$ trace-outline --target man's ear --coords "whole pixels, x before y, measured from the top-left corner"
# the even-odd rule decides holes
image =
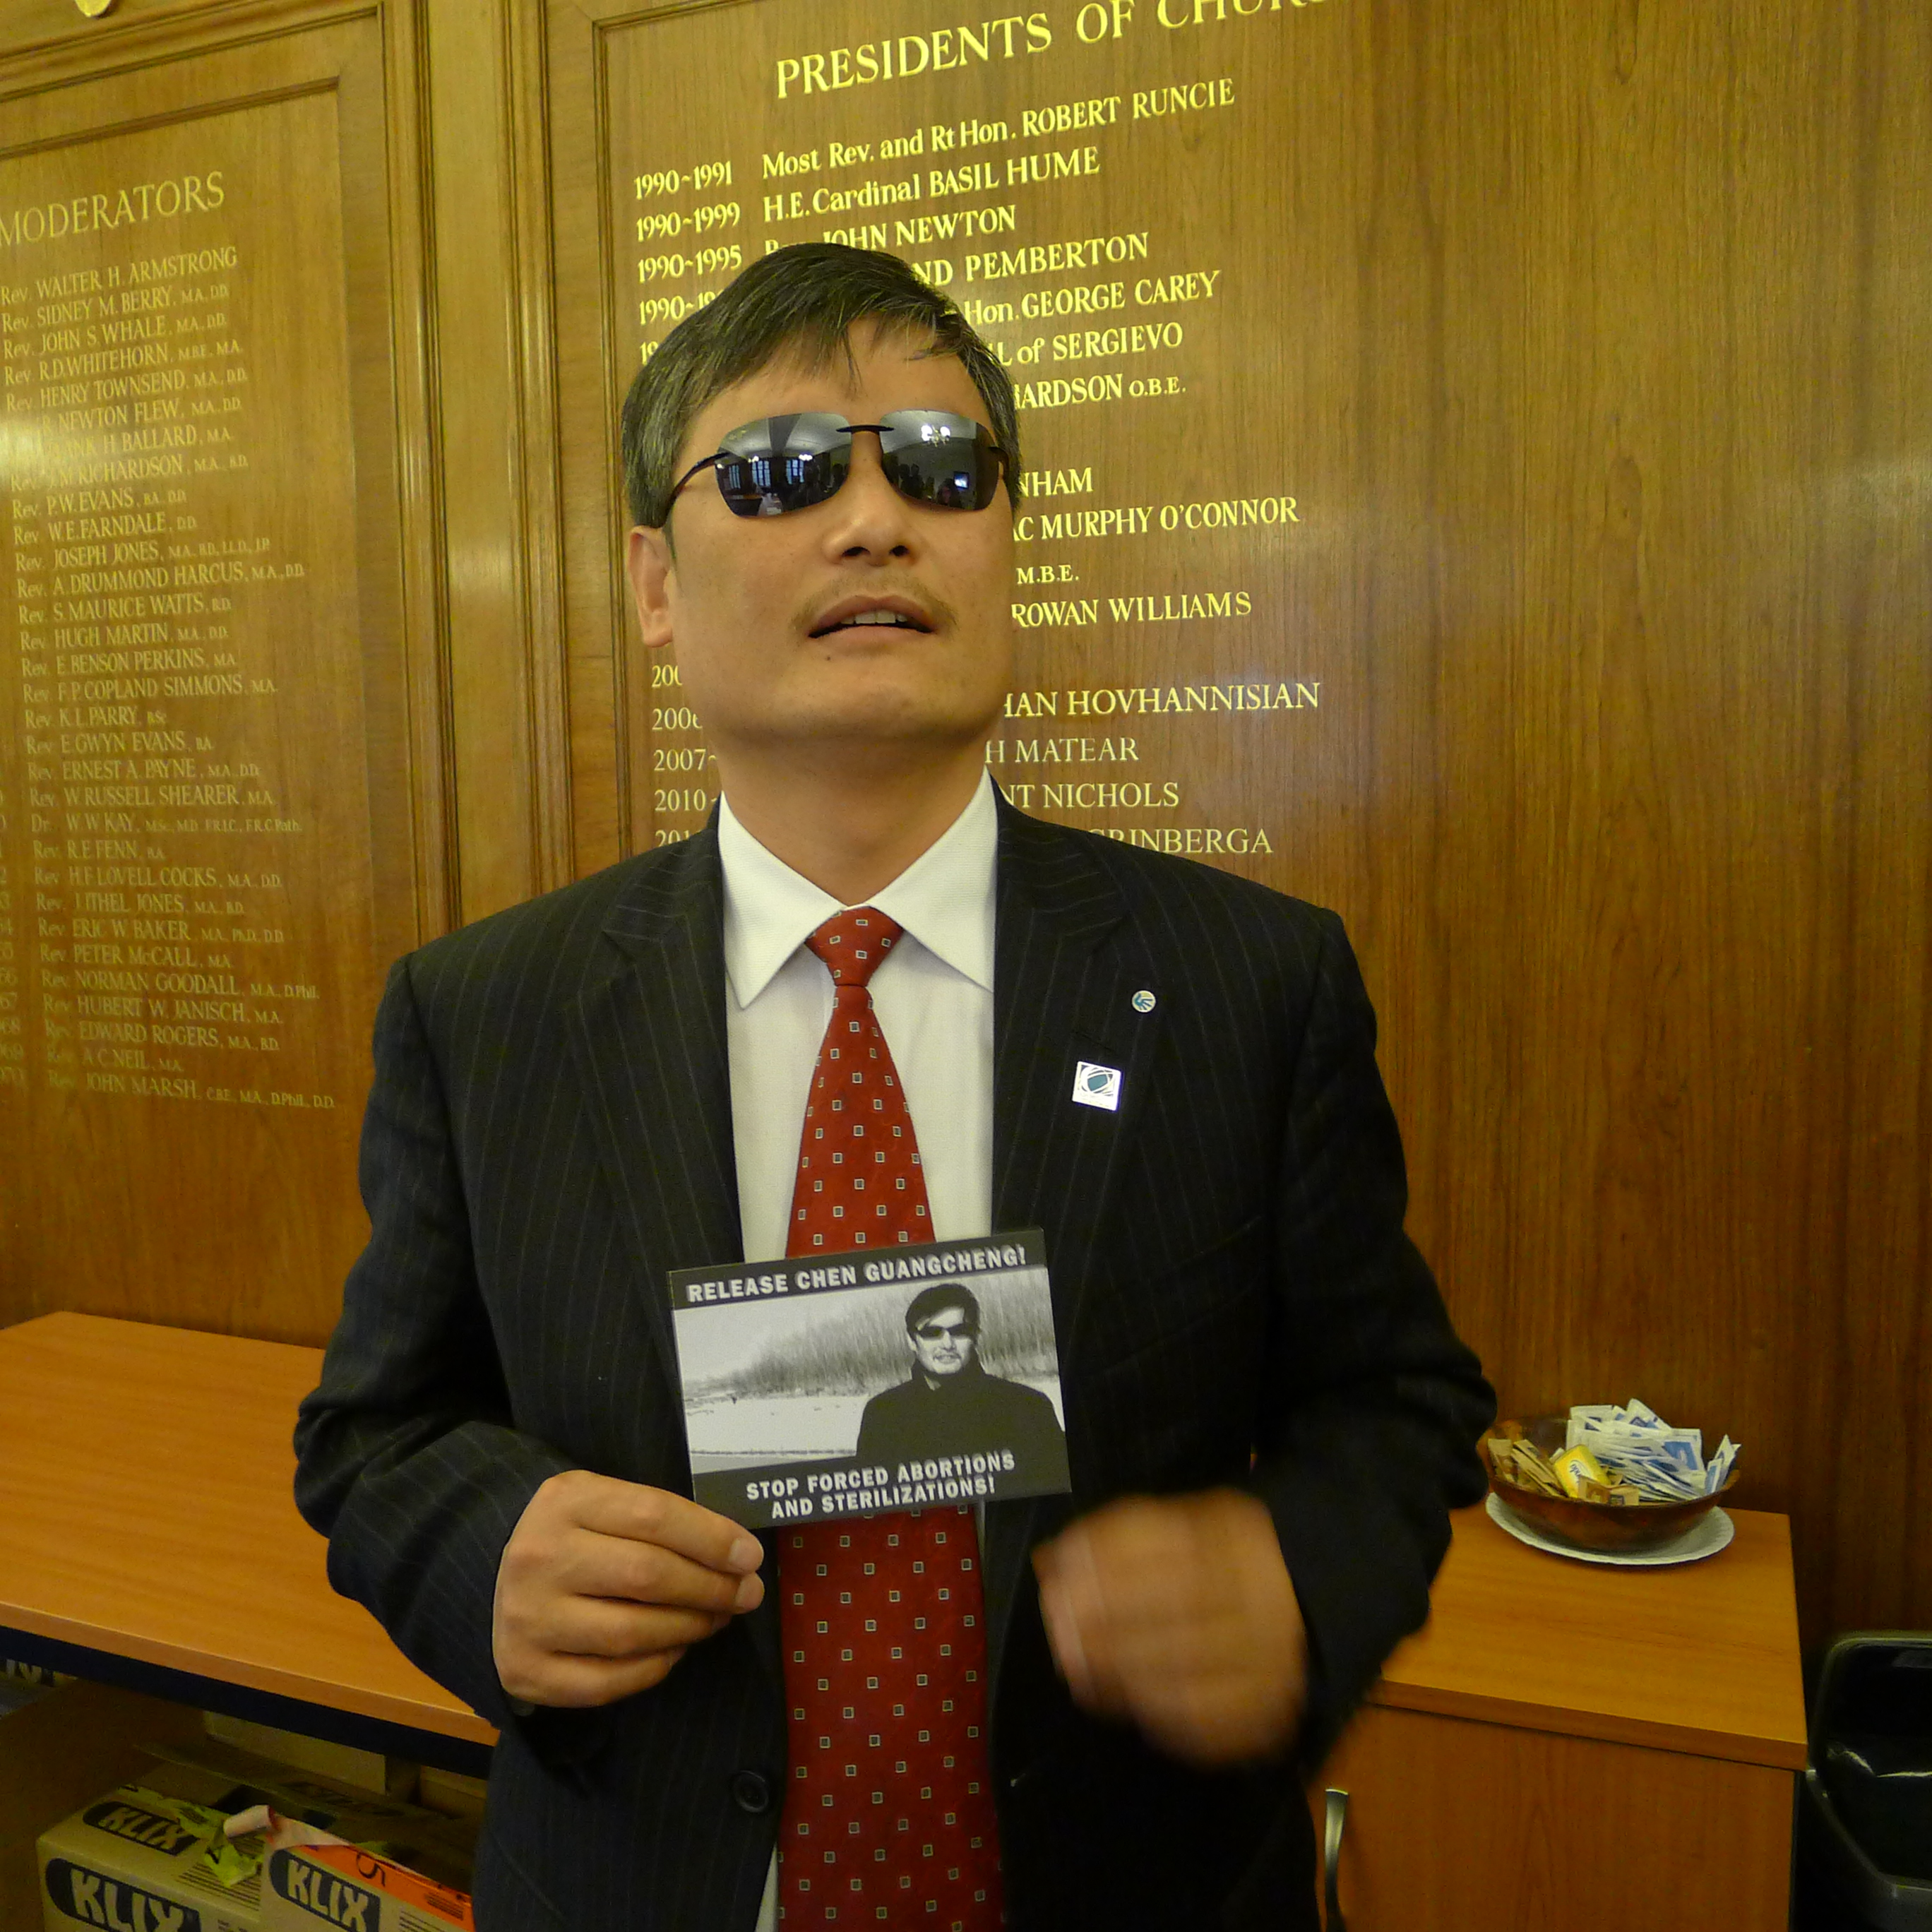
[[[670,590],[675,558],[665,530],[638,526],[629,531],[625,567],[633,590],[643,643],[654,650],[666,647],[673,641]]]

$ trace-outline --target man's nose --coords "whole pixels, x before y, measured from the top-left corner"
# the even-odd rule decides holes
[[[861,430],[854,436],[850,471],[844,484],[830,501],[837,513],[827,533],[832,547],[843,555],[861,550],[884,554],[908,550],[914,535],[908,501],[891,484],[884,470],[879,437],[876,431]]]

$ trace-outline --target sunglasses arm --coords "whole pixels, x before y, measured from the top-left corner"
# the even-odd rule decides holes
[[[670,494],[674,496],[694,477],[706,469],[716,470],[717,464],[724,458],[726,452],[720,452],[700,460],[675,482]]]

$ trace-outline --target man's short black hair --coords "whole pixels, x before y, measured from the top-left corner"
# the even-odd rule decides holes
[[[621,414],[620,446],[628,505],[635,524],[662,529],[670,515],[678,458],[692,421],[714,398],[788,352],[800,355],[811,368],[824,368],[842,352],[850,361],[850,332],[868,319],[928,346],[931,356],[956,357],[964,366],[986,407],[996,442],[1005,455],[1009,500],[1016,508],[1021,463],[1014,390],[1005,370],[952,302],[892,254],[837,244],[806,242],[777,250],[752,262],[708,304],[677,324],[634,377]]]
[[[981,1310],[976,1298],[963,1283],[939,1282],[928,1286],[915,1296],[906,1310],[904,1319],[908,1335],[913,1335],[921,1324],[941,1310],[959,1306],[967,1315],[973,1331],[976,1336],[981,1324]]]

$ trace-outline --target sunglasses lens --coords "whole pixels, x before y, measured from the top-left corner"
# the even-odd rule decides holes
[[[834,495],[850,474],[853,428],[844,418],[824,412],[762,418],[742,426],[725,437],[713,464],[722,494],[733,513],[744,518],[776,515],[808,508]],[[1002,458],[986,428],[969,418],[937,410],[904,410],[889,412],[878,425],[884,472],[896,490],[910,500],[939,507],[978,510],[989,506],[999,485]]]
[[[1001,456],[982,426],[969,418],[940,411],[902,410],[885,415],[880,437],[883,467],[896,489],[910,500],[941,507],[978,510],[989,506],[1000,482]]]
[[[763,418],[742,426],[724,439],[716,468],[720,491],[734,514],[746,518],[779,514],[807,508],[830,498],[845,480],[850,467],[851,439],[849,425],[841,417],[823,412]]]

